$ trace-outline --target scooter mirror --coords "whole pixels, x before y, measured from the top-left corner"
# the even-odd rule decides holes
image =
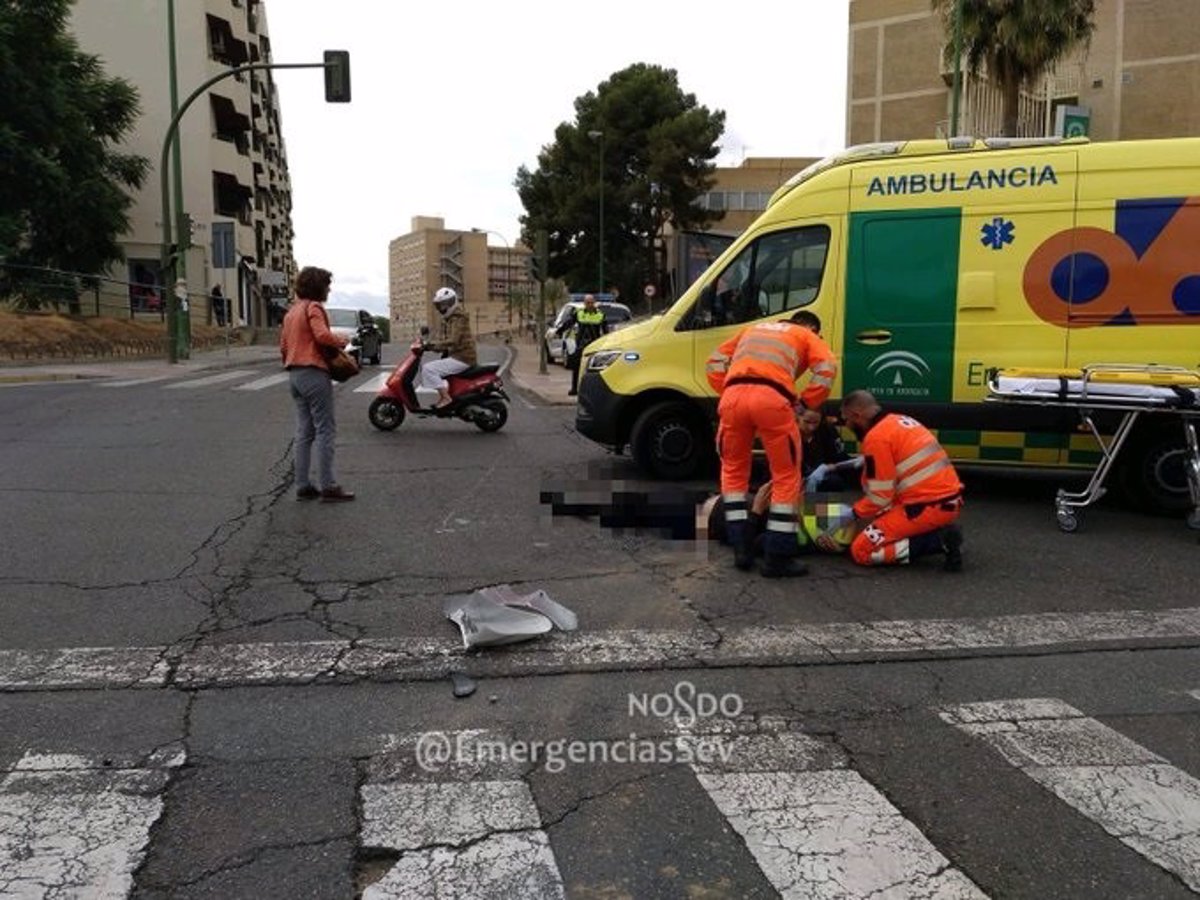
[[[422,337],[426,337],[430,334],[430,330],[427,325],[423,325],[420,329],[420,333]]]

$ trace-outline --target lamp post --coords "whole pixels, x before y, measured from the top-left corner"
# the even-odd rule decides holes
[[[958,137],[960,95],[961,91],[961,55],[962,33],[962,10],[963,0],[954,0],[955,4],[953,22],[954,64],[950,138]]]
[[[596,287],[597,292],[603,292],[605,288],[604,281],[604,157],[605,133],[601,130],[591,130],[587,132],[590,138],[599,140],[599,158],[598,181],[599,192],[598,239],[598,283]]]
[[[511,312],[511,299],[512,295],[511,276],[511,245],[504,235],[494,230],[474,227],[470,230],[474,233],[482,233],[496,236],[503,242],[506,250],[504,276],[504,294],[508,315],[508,319],[510,326],[512,321]]]

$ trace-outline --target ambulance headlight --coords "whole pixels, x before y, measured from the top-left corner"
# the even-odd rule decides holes
[[[602,371],[607,368],[624,355],[622,350],[609,350],[607,351],[598,351],[589,358],[588,365],[588,371]]]

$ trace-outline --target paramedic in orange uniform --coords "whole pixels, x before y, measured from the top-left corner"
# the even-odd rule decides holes
[[[865,525],[851,544],[850,555],[860,565],[906,564],[921,556],[940,552],[946,555],[944,566],[946,571],[961,571],[962,532],[956,524],[962,505],[962,485],[947,454],[930,431],[911,417],[883,411],[873,394],[860,389],[847,395],[842,402],[842,419],[859,435],[864,461],[862,480],[864,495],[855,503],[853,515]]]
[[[735,564],[742,570],[753,566],[753,552],[747,521],[753,443],[756,435],[761,439],[769,464],[772,487],[764,545],[763,576],[780,577],[806,574],[807,567],[794,557],[797,551],[797,505],[801,489],[800,469],[802,448],[796,416],[805,409],[817,410],[828,397],[837,371],[834,354],[819,335],[821,324],[817,315],[802,309],[789,319],[753,324],[719,346],[707,362],[707,380],[720,397],[717,441],[721,464],[721,490],[725,508],[727,536],[735,551]],[[796,395],[796,380],[810,368],[813,374],[799,401]]]

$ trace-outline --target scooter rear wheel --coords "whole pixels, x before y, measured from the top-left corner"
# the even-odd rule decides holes
[[[474,404],[486,411],[486,415],[473,419],[474,423],[482,432],[495,432],[501,429],[507,421],[507,405],[504,401],[497,399],[490,399]]]
[[[405,418],[405,409],[399,402],[387,397],[376,397],[371,403],[368,413],[371,423],[378,429],[385,431],[394,430],[402,424]]]

